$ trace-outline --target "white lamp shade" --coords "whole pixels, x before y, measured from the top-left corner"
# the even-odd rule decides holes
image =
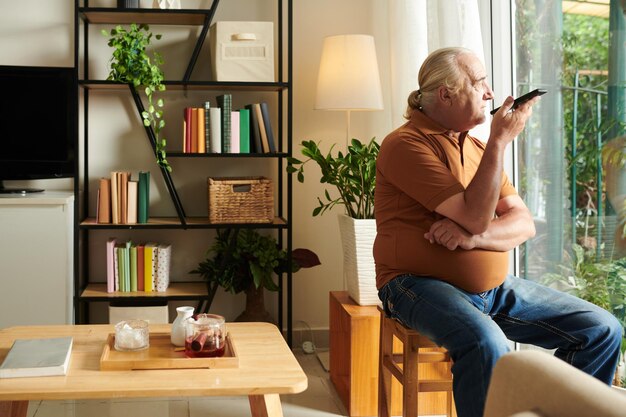
[[[375,48],[374,37],[367,35],[352,35],[327,36],[324,40],[318,77],[315,109],[328,110],[379,110],[383,109],[382,93]]]

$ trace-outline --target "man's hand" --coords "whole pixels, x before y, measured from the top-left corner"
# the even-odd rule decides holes
[[[470,250],[475,248],[475,243],[472,235],[452,220],[446,218],[438,221],[433,224],[428,232],[424,234],[424,238],[428,239],[432,243],[440,244],[450,250],[455,250],[457,247],[465,250]]]

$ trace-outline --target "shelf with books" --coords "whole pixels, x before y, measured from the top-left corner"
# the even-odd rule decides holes
[[[76,191],[77,200],[80,195],[82,217],[76,217],[75,228],[78,237],[75,247],[75,322],[82,323],[90,321],[89,302],[119,299],[131,301],[153,298],[168,300],[195,300],[205,305],[208,297],[206,286],[203,282],[172,281],[165,292],[142,293],[138,292],[108,293],[106,285],[94,281],[101,281],[101,272],[96,265],[102,260],[90,258],[108,231],[116,231],[126,239],[145,242],[148,236],[160,234],[159,229],[172,230],[172,235],[202,233],[186,231],[192,229],[247,228],[273,230],[284,250],[292,250],[292,230],[291,175],[285,173],[286,160],[292,153],[292,65],[291,54],[292,34],[291,17],[293,12],[292,0],[275,0],[276,12],[268,20],[274,20],[276,81],[214,81],[206,79],[190,80],[196,64],[205,41],[212,39],[208,31],[220,1],[211,0],[208,8],[199,10],[121,9],[106,7],[90,7],[87,0],[75,0],[75,43],[80,89],[83,95],[84,130],[82,136],[84,162],[81,172],[82,192]],[[178,61],[186,70],[181,80],[169,79],[164,82],[166,93],[172,96],[165,118],[169,127],[183,122],[171,109],[181,105],[178,99],[183,97],[190,106],[193,94],[207,96],[199,101],[215,100],[218,95],[233,94],[234,101],[252,100],[269,102],[274,132],[274,148],[263,148],[263,152],[241,153],[182,153],[178,130],[168,136],[167,157],[171,160],[180,160],[174,177],[161,168],[163,180],[176,211],[173,216],[149,216],[147,223],[109,224],[99,223],[93,205],[96,190],[92,189],[96,170],[90,173],[89,154],[89,113],[100,99],[117,95],[131,95],[139,116],[144,112],[143,95],[127,84],[107,80],[90,78],[93,56],[89,54],[90,42],[95,43],[90,33],[100,25],[127,25],[132,23],[171,26],[191,26],[190,36],[195,44],[188,62]],[[197,216],[199,203],[206,198],[206,193],[190,194],[187,188],[191,183],[195,187],[199,182],[177,177],[188,168],[179,170],[182,164],[196,165],[226,176],[232,175],[231,168],[215,160],[220,158],[231,161],[235,158],[247,161],[234,174],[245,176],[258,174],[245,170],[259,170],[274,180],[276,217],[268,223],[211,224],[208,216]],[[289,273],[279,276],[278,308],[278,326],[285,330],[290,344],[292,332],[292,277]],[[189,202],[185,200],[194,216],[188,216],[178,195],[177,184]],[[144,130],[154,152],[156,140],[153,129],[149,126]],[[175,279],[184,280],[184,271],[177,271]],[[167,193],[162,193],[159,200],[167,199]],[[154,166],[141,166],[146,170],[153,170]],[[160,181],[157,175],[153,175],[152,181]],[[231,7],[231,13],[239,13]],[[180,31],[174,27],[168,31]]]
[[[214,81],[190,81],[166,80],[163,83],[169,91],[193,90],[200,91],[250,91],[252,90],[260,92],[278,92],[286,89],[289,87],[288,83],[282,82],[236,82]],[[86,89],[97,90],[117,90],[128,89],[127,84],[113,81],[104,80],[80,79],[78,85]]]
[[[225,223],[215,224],[210,223],[208,217],[186,217],[184,226],[177,217],[151,217],[147,223],[139,224],[106,224],[98,223],[96,218],[92,217],[83,219],[78,227],[83,230],[92,229],[90,230],[135,229],[172,229],[176,228],[183,229],[207,229],[228,228],[226,227],[249,228],[280,229],[289,227],[287,220],[281,217],[274,218],[273,222],[269,223],[223,224]]]
[[[207,295],[207,288],[205,282],[171,282],[167,290],[160,292],[153,291],[151,292],[123,292],[117,291],[111,293],[107,292],[107,283],[91,283],[87,284],[80,294],[80,298],[85,301],[110,301],[111,299],[156,298],[166,298],[172,300],[183,300],[196,299]]]
[[[215,11],[217,5],[215,1],[212,8],[206,9],[149,9],[145,8],[137,9],[120,9],[105,7],[79,7],[78,11],[80,18],[89,23],[94,24],[121,24],[140,23],[159,25],[191,25],[199,26],[204,25],[208,15],[212,17]]]

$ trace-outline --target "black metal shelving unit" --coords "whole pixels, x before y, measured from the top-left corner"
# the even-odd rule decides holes
[[[90,7],[88,0],[75,0],[75,63],[83,99],[83,166],[82,170],[83,188],[82,193],[76,177],[75,194],[80,206],[76,211],[74,262],[74,291],[75,323],[89,322],[89,303],[98,301],[142,303],[148,300],[168,301],[173,300],[196,300],[199,304],[210,301],[205,283],[172,281],[172,291],[145,295],[114,293],[108,295],[104,284],[90,282],[88,277],[89,265],[88,251],[90,231],[100,230],[203,229],[235,228],[276,229],[279,244],[290,253],[292,249],[292,176],[284,171],[286,158],[292,155],[292,35],[292,0],[277,0],[277,82],[236,82],[192,81],[191,76],[219,4],[219,0],[214,0],[209,9],[195,10],[125,9]],[[277,215],[273,222],[268,224],[210,224],[208,218],[188,217],[170,174],[166,169],[159,167],[177,216],[151,218],[147,224],[98,224],[95,219],[86,216],[89,212],[89,169],[88,152],[89,104],[90,92],[101,90],[114,90],[131,95],[141,120],[141,113],[144,109],[142,99],[132,86],[112,81],[89,79],[89,42],[88,31],[90,25],[113,25],[130,23],[157,25],[202,26],[201,30],[190,58],[182,80],[168,80],[164,81],[167,91],[190,91],[268,92],[277,94],[278,112],[278,151],[271,154],[188,154],[168,150],[168,159],[181,158],[253,158],[277,160],[276,182],[277,186]],[[278,308],[279,327],[285,330],[288,344],[292,344],[292,273],[279,277]],[[146,135],[154,151],[156,142],[154,132],[151,127],[145,127]],[[79,55],[82,40],[83,55]]]

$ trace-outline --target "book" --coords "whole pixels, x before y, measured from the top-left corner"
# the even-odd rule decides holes
[[[135,245],[131,245],[129,249],[129,279],[130,283],[129,287],[131,292],[135,292],[138,290],[137,273],[138,266],[137,255],[137,248]]]
[[[191,108],[191,118],[190,122],[191,126],[190,147],[190,153],[198,153],[198,108]]]
[[[120,209],[120,223],[124,224],[128,223],[128,205],[128,182],[130,179],[130,173],[123,171],[119,173],[119,177],[118,190],[120,197],[118,201]]]
[[[138,223],[147,223],[149,218],[149,204],[150,200],[149,196],[150,186],[150,171],[139,171],[138,188],[137,219]]]
[[[204,115],[205,119],[204,123],[205,133],[204,131],[205,147],[205,152],[209,153],[211,152],[210,129],[210,103],[211,102],[207,101],[204,104]]]
[[[189,106],[184,109],[184,125],[185,129],[184,142],[184,153],[191,153],[191,135],[192,137],[191,128],[191,117],[192,110]]]
[[[205,108],[198,108],[197,111],[197,153],[206,153],[205,129]]]
[[[245,154],[250,153],[250,113],[248,109],[240,109],[239,111],[240,127],[239,131],[240,141],[240,153]]]
[[[119,264],[120,260],[119,249],[119,245],[116,243],[113,249],[114,272],[114,289],[117,293],[117,291],[121,291],[120,282],[120,269]]]
[[[152,242],[144,244],[144,292],[152,292],[154,288],[154,283],[156,270],[156,266],[157,244]]]
[[[155,288],[157,292],[162,292],[166,291],[169,285],[169,278],[171,259],[171,245],[162,244],[158,245],[157,260],[157,267],[155,281]]]
[[[260,103],[254,103],[253,106],[256,115],[260,136],[261,139],[262,153],[269,153],[269,146],[268,142],[267,133],[261,109]]]
[[[210,153],[222,153],[221,138],[221,108],[210,108]]]
[[[249,104],[244,107],[249,111],[250,123],[250,137],[251,143],[250,148],[250,152],[255,153],[263,153],[260,134],[259,130],[259,126],[256,113],[253,104]]]
[[[220,124],[221,130],[221,147],[223,153],[231,153],[231,124],[232,102],[232,94],[224,94],[216,97],[217,102],[218,106],[221,110],[221,120]]]
[[[124,250],[123,245],[119,244],[115,247],[116,260],[117,276],[118,286],[117,291],[124,292],[126,291],[125,286],[125,281],[124,272],[125,274],[124,265]]]
[[[60,337],[58,338],[20,339],[15,340],[0,368],[0,378],[35,377],[62,375],[66,375],[72,350],[73,337]]]
[[[239,117],[240,115],[238,111],[232,111],[231,114],[231,148],[230,153],[236,153],[236,154],[240,153],[240,122]]]
[[[260,105],[262,116],[267,138],[269,153],[276,153],[276,147],[272,125],[269,112],[269,108],[267,102],[261,102]]]
[[[135,180],[129,180],[127,184],[127,224],[133,224],[137,223],[138,187],[138,182]]]
[[[106,224],[111,223],[111,178],[101,178],[99,184],[98,197],[97,218],[97,222],[101,224]]]
[[[112,224],[120,224],[119,213],[119,206],[118,201],[119,203],[118,185],[119,181],[118,180],[118,171],[111,171],[111,208]]]
[[[137,247],[137,267],[136,265],[137,271],[137,291],[144,291],[145,287],[145,282],[144,273],[145,275],[144,256],[145,258],[144,252],[145,248],[143,244],[139,244]]]
[[[106,245],[106,252],[107,274],[107,292],[110,293],[114,292],[116,290],[115,285],[115,253],[116,238],[108,238]]]
[[[123,264],[124,272],[123,270],[124,278],[124,291],[127,292],[131,291],[131,285],[130,280],[131,282],[130,263],[130,248],[132,244],[130,241],[126,241],[123,250]]]

